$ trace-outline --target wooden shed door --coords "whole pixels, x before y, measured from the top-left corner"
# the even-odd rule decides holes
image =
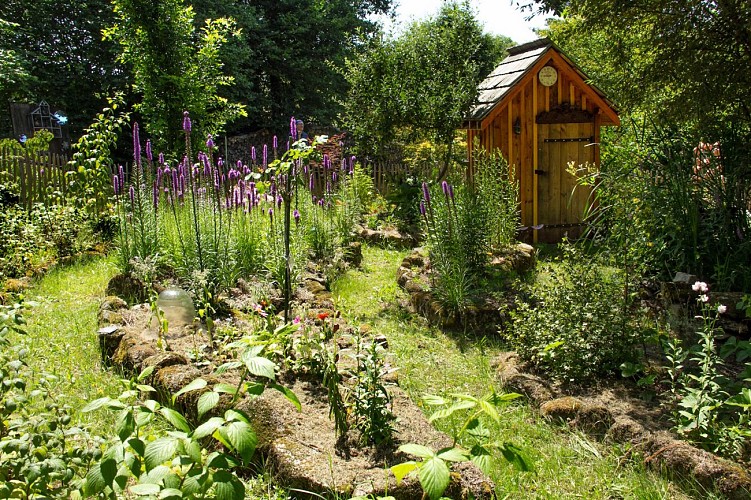
[[[538,125],[538,161],[537,172],[538,186],[537,193],[538,223],[547,226],[538,232],[538,240],[544,242],[557,242],[568,232],[569,237],[578,237],[581,233],[581,228],[574,225],[582,222],[591,190],[576,185],[576,178],[566,170],[571,162],[576,166],[594,162],[594,123],[556,123]]]

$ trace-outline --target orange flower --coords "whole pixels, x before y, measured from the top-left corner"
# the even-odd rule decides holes
[[[319,313],[317,317],[318,317],[319,320],[324,320],[329,317],[329,314],[326,312],[321,312],[323,313]]]

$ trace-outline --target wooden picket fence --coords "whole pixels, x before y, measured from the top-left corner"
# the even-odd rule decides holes
[[[17,183],[19,187],[20,204],[29,209],[36,203],[46,204],[63,203],[66,198],[67,190],[66,173],[72,168],[67,165],[68,160],[65,156],[51,153],[39,154],[20,153],[9,149],[1,149],[0,154],[0,181]]]

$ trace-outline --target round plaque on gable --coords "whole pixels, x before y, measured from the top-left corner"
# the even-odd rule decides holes
[[[555,68],[551,66],[545,66],[540,70],[538,75],[540,83],[544,86],[549,87],[553,85],[557,82],[558,74]]]

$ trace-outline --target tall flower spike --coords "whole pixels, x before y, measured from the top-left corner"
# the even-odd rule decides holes
[[[424,216],[426,215],[425,201],[421,200],[419,206],[419,210],[421,215]]]
[[[294,116],[292,116],[290,122],[290,135],[293,139],[293,141],[297,140],[297,129],[296,120]]]
[[[422,185],[423,196],[426,203],[430,203],[430,194],[427,182],[423,182]]]
[[[114,194],[117,195],[119,194],[119,178],[117,175],[113,175],[113,180],[112,178]]]
[[[209,151],[213,150],[215,146],[215,144],[213,138],[211,134],[209,134],[206,142],[206,146]]]
[[[255,163],[256,159],[256,150],[255,146],[252,146],[251,149],[251,158],[253,163]]]
[[[273,138],[273,148],[276,149],[278,148],[278,139],[276,135],[274,135]]]
[[[188,111],[184,111],[183,116],[183,130],[186,132],[191,132],[192,127],[192,123]]]
[[[264,144],[263,149],[263,161],[262,163],[264,168],[267,166],[268,162],[268,148],[266,144]]]
[[[133,136],[134,158],[134,163],[139,166],[141,165],[141,150],[139,128],[138,123],[134,121],[133,128]]]
[[[449,191],[449,186],[448,182],[444,180],[441,184],[442,190],[444,194],[444,195],[448,197]]]
[[[152,147],[151,142],[150,140],[147,140],[146,145],[146,156],[148,161],[151,162],[153,161]]]

